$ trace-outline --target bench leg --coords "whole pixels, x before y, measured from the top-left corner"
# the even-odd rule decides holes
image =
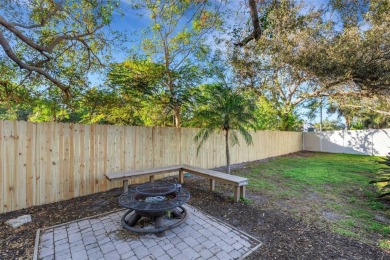
[[[214,191],[215,189],[215,180],[214,179],[210,179],[210,191]]]
[[[246,186],[241,186],[240,189],[240,197],[245,198],[246,192]]]
[[[123,187],[124,193],[128,191],[128,180],[123,180]]]
[[[239,202],[240,198],[240,186],[234,186],[234,202]]]
[[[184,172],[185,171],[181,170],[179,172],[179,182],[180,184],[184,184]]]
[[[154,176],[150,176],[149,179],[150,183],[154,182]]]

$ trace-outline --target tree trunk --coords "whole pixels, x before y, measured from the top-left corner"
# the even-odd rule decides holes
[[[347,116],[343,116],[345,117],[346,125],[346,129],[349,130],[350,130],[351,125],[351,121],[349,117]]]
[[[256,3],[256,1],[254,0],[248,0],[249,7],[250,11],[251,21],[252,19],[253,33],[253,37],[256,41],[257,40],[260,38],[262,31],[261,33],[261,29],[258,14]]]
[[[175,126],[176,128],[180,128],[181,126],[180,110],[180,107],[176,106],[174,108],[174,112]]]
[[[241,42],[235,43],[235,45],[240,47],[244,46],[251,41],[260,39],[262,32],[258,15],[257,5],[256,4],[256,0],[248,0],[249,9],[252,22],[253,30],[253,32],[242,40]]]
[[[170,51],[169,51],[167,38],[163,38],[164,54],[165,64],[165,68],[167,76],[167,85],[170,92],[171,98],[174,98],[174,92],[175,90],[174,81],[170,67]],[[176,128],[180,128],[181,126],[180,113],[180,105],[177,105],[177,103],[173,104],[174,116],[174,123]]]
[[[225,137],[226,153],[227,169],[227,173],[230,174],[230,160],[229,145],[228,138],[229,140],[228,136],[229,132],[227,129],[225,132]]]

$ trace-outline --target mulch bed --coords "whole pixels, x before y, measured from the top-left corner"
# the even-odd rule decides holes
[[[241,203],[234,203],[225,192],[229,188],[222,186],[218,187],[220,192],[208,192],[208,181],[198,178],[192,177],[186,179],[185,187],[191,192],[190,204],[217,218],[222,220],[256,237],[264,243],[258,250],[251,255],[248,259],[390,259],[390,254],[385,252],[378,248],[331,232],[318,227],[313,223],[308,223],[302,219],[298,219],[281,210],[274,207],[260,206],[259,202],[248,205]],[[34,242],[37,229],[75,220],[103,213],[120,208],[117,202],[117,197],[121,194],[121,189],[114,189],[109,191],[90,195],[69,200],[25,209],[0,215],[0,259],[31,259],[33,254]],[[31,214],[33,221],[14,230],[4,224],[6,220],[25,214]],[[249,197],[255,198],[257,194],[251,193]]]

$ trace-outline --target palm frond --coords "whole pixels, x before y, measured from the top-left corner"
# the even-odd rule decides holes
[[[205,142],[207,141],[210,136],[215,130],[216,129],[210,128],[203,128],[195,135],[194,140],[197,144],[198,142],[197,151],[197,156],[199,153],[200,149]]]
[[[383,178],[385,179],[380,179],[372,180],[368,183],[372,184],[375,183],[390,182],[390,178]]]
[[[253,145],[253,140],[251,135],[243,126],[239,125],[238,128],[238,130],[243,137],[247,145]]]
[[[386,196],[390,196],[390,192],[385,192],[387,193],[384,193],[378,196],[378,198],[381,198]]]
[[[381,194],[377,197],[383,197],[389,195],[390,195],[390,168],[386,167],[384,168],[380,168],[378,171],[378,176],[373,180],[369,182],[372,183],[385,183],[385,185],[380,188],[380,192]],[[387,165],[385,166],[390,166],[390,158],[388,159],[384,158],[380,158],[384,161],[376,161],[377,163]]]
[[[238,137],[235,131],[233,129],[230,133],[230,141],[232,145],[233,146],[234,146],[239,143]]]

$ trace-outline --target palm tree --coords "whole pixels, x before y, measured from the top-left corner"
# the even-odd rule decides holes
[[[255,106],[253,100],[245,96],[241,93],[223,84],[211,84],[202,86],[202,93],[197,104],[199,106],[194,113],[194,119],[195,125],[202,128],[196,135],[194,139],[198,144],[197,153],[198,154],[201,147],[207,140],[211,134],[215,132],[219,133],[223,133],[225,138],[226,152],[227,171],[230,175],[230,164],[229,139],[232,146],[233,146],[239,143],[237,133],[241,134],[245,141],[248,145],[253,144],[252,137],[248,131],[248,127],[254,129],[252,122],[255,120],[253,113]]]

